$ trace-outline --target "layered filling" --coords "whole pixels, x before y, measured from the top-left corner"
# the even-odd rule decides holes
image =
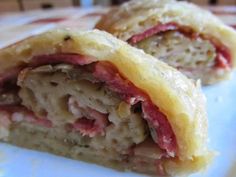
[[[133,84],[119,73],[118,69],[113,64],[104,61],[94,62],[92,58],[74,54],[53,54],[55,55],[40,56],[33,58],[31,63],[20,71],[17,76],[13,75],[2,80],[2,87],[0,97],[0,131],[1,139],[12,142],[17,144],[21,144],[19,136],[17,134],[20,129],[31,132],[35,130],[45,133],[44,136],[53,138],[64,144],[79,147],[78,153],[82,153],[93,156],[100,156],[108,161],[111,160],[134,165],[129,168],[139,171],[146,165],[152,164],[153,169],[161,175],[165,174],[165,170],[160,162],[164,159],[178,158],[178,149],[175,136],[167,118],[151,100],[147,94]],[[50,141],[49,146],[58,146]],[[39,139],[33,141],[40,146]]]
[[[220,71],[224,70],[226,71],[230,69],[232,64],[229,49],[218,41],[218,40],[211,37],[202,35],[195,32],[190,28],[185,26],[181,26],[175,23],[168,23],[166,24],[159,24],[139,34],[133,35],[128,41],[129,43],[138,48],[143,49],[147,53],[152,55],[174,67],[178,69],[184,73],[191,78],[197,79],[200,78],[204,80],[206,73],[210,73],[212,71]]]

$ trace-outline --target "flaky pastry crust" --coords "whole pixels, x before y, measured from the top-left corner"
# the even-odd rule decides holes
[[[146,54],[141,50],[135,48],[105,32],[101,32],[97,30],[81,32],[68,30],[55,30],[37,36],[31,37],[18,43],[3,49],[0,52],[0,75],[20,65],[29,63],[34,56],[40,55],[60,53],[75,53],[93,57],[98,61],[108,61],[115,65],[121,74],[133,83],[137,87],[146,92],[154,104],[158,106],[161,112],[165,114],[176,136],[179,152],[179,160],[171,162],[167,161],[167,170],[176,173],[204,168],[208,162],[210,154],[207,148],[207,126],[206,103],[205,98],[200,89],[199,83],[194,83],[179,72],[161,61],[156,60],[151,56]]]

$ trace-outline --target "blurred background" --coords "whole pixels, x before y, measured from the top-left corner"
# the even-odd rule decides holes
[[[93,29],[96,23],[110,8],[112,6],[118,5],[129,0],[0,0],[0,48],[4,47],[18,41],[30,36],[35,35],[56,28],[71,28],[78,29],[82,30]],[[187,0],[200,5],[209,10],[219,17],[226,24],[236,28],[236,0]]]
[[[95,5],[117,5],[123,2],[128,1],[126,0],[0,0],[0,13],[9,12],[13,12],[26,11],[36,9],[51,9],[56,8],[67,7],[80,6],[87,7]],[[188,0],[190,1],[200,5],[236,5],[236,0]]]

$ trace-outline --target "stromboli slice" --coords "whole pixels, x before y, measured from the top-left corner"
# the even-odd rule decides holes
[[[235,63],[236,53],[235,49],[236,43],[236,33],[234,29],[226,25],[209,12],[187,2],[178,2],[174,0],[134,0],[124,4],[121,6],[111,10],[97,23],[96,28],[107,31],[108,32],[138,48],[143,49],[146,53],[150,54],[176,68],[189,77],[195,79],[201,79],[203,84],[211,84],[227,78],[230,74]]]
[[[55,30],[25,40],[0,51],[0,81],[1,89],[0,112],[0,131],[1,139],[10,143],[29,148],[44,150],[76,159],[80,159],[124,170],[132,170],[149,174],[170,175],[188,174],[204,169],[212,156],[207,147],[207,119],[205,107],[205,99],[199,87],[179,72],[165,64],[138,50],[104,32],[95,31],[80,32],[65,30]]]

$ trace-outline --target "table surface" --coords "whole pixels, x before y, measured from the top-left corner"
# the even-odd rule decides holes
[[[212,177],[236,177],[236,135],[235,131],[236,127],[236,123],[234,119],[236,116],[236,108],[235,110],[236,101],[235,97],[236,93],[236,74],[235,72],[230,80],[212,86],[204,87],[203,90],[206,95],[208,101],[209,129],[209,134],[210,140],[209,144],[210,148],[214,149],[220,152],[211,166],[205,173],[201,174],[191,175],[194,177],[199,177],[203,176]],[[0,143],[0,177],[38,177],[42,176],[47,177],[82,177],[87,176],[100,177],[119,176],[136,177],[141,175],[130,173],[123,173],[102,167],[59,157],[45,153],[37,152],[23,149]],[[81,30],[92,29],[94,25],[103,13],[110,9],[107,7],[94,7],[85,9],[77,8],[70,8],[45,11],[39,10],[20,13],[13,13],[5,14],[0,16],[0,48],[4,48],[8,45],[32,35],[38,34],[54,28],[76,28]],[[236,28],[236,6],[231,6],[225,7],[221,6],[219,7],[203,7],[210,10],[214,13],[227,24]]]

